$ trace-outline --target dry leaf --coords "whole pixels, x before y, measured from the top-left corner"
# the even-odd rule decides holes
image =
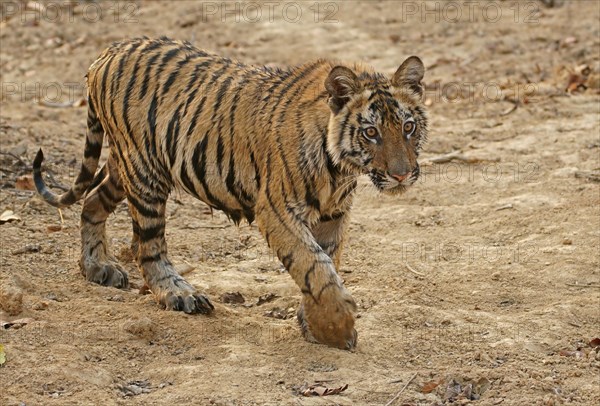
[[[271,301],[278,297],[276,294],[271,293],[267,293],[267,294],[259,296],[258,300],[256,304],[258,306]]]
[[[593,348],[598,347],[600,346],[600,338],[593,338],[588,344],[589,346]]]
[[[51,225],[47,226],[47,231],[50,232],[57,232],[62,230],[62,226],[60,225]]]
[[[8,322],[6,321],[0,321],[0,326],[4,329],[8,329],[10,328],[17,329],[22,327],[29,323],[34,321],[34,319],[30,318],[21,318],[23,319],[19,319]]]
[[[9,210],[5,210],[0,216],[0,224],[3,224],[7,222],[15,221],[19,221],[22,219],[17,215],[15,215],[13,211]]]
[[[559,353],[559,355],[567,357],[571,357],[580,358],[584,355],[583,354],[581,351],[576,351],[560,350]]]
[[[321,384],[315,384],[308,387],[304,386],[300,389],[300,393],[304,396],[326,396],[339,394],[344,391],[348,388],[348,384],[339,387],[331,388],[326,387]]]
[[[421,392],[426,394],[430,393],[436,388],[440,385],[440,382],[432,381],[428,381],[430,382],[425,383],[421,390]]]
[[[31,175],[24,175],[18,177],[15,182],[15,188],[21,190],[35,190],[35,186]]]
[[[239,292],[227,292],[220,296],[221,302],[231,304],[241,304],[245,303],[245,299],[241,293]]]
[[[586,89],[585,88],[586,77],[576,74],[570,74],[568,78],[567,85],[565,90],[569,93],[572,93],[580,88]]]

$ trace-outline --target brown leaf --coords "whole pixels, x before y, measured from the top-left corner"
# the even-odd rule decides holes
[[[271,293],[267,293],[267,294],[259,296],[258,300],[256,304],[258,306],[263,305],[261,304],[267,303],[273,300],[278,297],[276,294]]]
[[[566,89],[567,93],[573,93],[573,92],[578,90],[580,87],[585,89],[585,87],[586,77],[576,74],[570,74],[568,78]]]
[[[221,302],[231,304],[241,304],[245,303],[245,299],[241,293],[239,292],[227,292],[222,295],[221,296]]]
[[[421,392],[426,394],[430,393],[436,388],[439,386],[440,382],[432,381],[428,381],[430,382],[425,383],[421,390]]]
[[[344,391],[348,388],[348,384],[339,387],[329,388],[321,384],[315,384],[308,387],[304,386],[300,389],[300,393],[304,396],[324,396],[335,395],[339,394]]]
[[[50,232],[57,232],[62,230],[62,226],[60,225],[51,225],[47,226],[47,231]]]
[[[589,346],[593,348],[598,347],[600,346],[600,338],[593,338],[588,344]]]
[[[31,175],[18,176],[15,182],[15,188],[21,190],[35,190],[35,186]]]

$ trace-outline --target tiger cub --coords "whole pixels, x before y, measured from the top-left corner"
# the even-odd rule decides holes
[[[427,119],[422,101],[424,68],[420,59],[414,56],[405,60],[390,79],[361,64],[342,64],[333,61],[319,60],[284,69],[248,65],[198,49],[190,44],[163,38],[157,39],[140,38],[114,43],[90,66],[87,76],[88,96],[87,130],[83,161],[76,181],[68,192],[58,195],[46,188],[41,171],[43,152],[39,150],[33,164],[35,186],[44,200],[55,207],[68,207],[85,196],[81,217],[82,248],[79,268],[88,281],[126,289],[129,277],[109,250],[104,223],[119,203],[127,197],[133,224],[132,250],[144,279],[158,302],[167,309],[195,313],[211,313],[214,308],[209,299],[177,273],[168,257],[165,236],[165,207],[169,194],[177,187],[226,214],[236,223],[257,221],[259,229],[303,293],[297,317],[306,340],[351,350],[356,344],[355,316],[356,305],[337,272],[358,175],[367,174],[380,192],[399,195],[419,177],[418,153],[427,135]],[[109,142],[108,161],[96,174],[104,136]]]

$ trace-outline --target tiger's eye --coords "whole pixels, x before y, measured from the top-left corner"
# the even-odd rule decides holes
[[[414,131],[415,127],[415,123],[413,122],[405,122],[403,126],[403,128],[404,134],[409,135]]]
[[[374,138],[377,137],[378,133],[376,129],[374,127],[370,127],[365,130],[366,135],[370,138]]]

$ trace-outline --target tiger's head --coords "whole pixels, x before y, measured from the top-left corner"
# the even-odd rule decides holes
[[[379,73],[363,72],[357,74],[350,68],[343,66],[333,67],[324,83],[329,96],[328,102],[331,112],[328,130],[328,151],[334,162],[347,172],[368,174],[376,187],[384,193],[395,194],[403,192],[406,188],[416,182],[420,173],[417,157],[427,135],[427,117],[422,103],[423,87],[421,83],[425,70],[422,61],[414,55],[405,60],[392,77],[388,78]]]

